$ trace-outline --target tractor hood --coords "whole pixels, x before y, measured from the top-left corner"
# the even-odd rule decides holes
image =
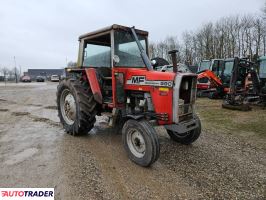
[[[152,86],[169,87],[173,87],[174,81],[176,76],[182,75],[182,73],[178,73],[176,74],[172,72],[164,72],[154,71],[150,71],[143,69],[128,69],[126,73],[126,84],[131,85],[139,85]]]

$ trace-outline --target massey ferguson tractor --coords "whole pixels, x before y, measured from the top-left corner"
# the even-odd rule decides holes
[[[199,138],[201,131],[201,125],[200,120],[195,113],[195,105],[197,77],[195,74],[178,72],[176,58],[176,50],[171,52],[173,60],[173,72],[162,72],[153,70],[153,66],[148,55],[148,32],[132,28],[119,25],[112,25],[112,26],[96,31],[79,36],[79,50],[77,67],[69,68],[66,69],[67,78],[62,80],[58,86],[57,93],[57,102],[59,117],[62,124],[66,132],[71,135],[76,136],[87,134],[94,126],[97,116],[107,113],[110,118],[110,126],[119,127],[122,131],[122,139],[126,152],[131,160],[139,165],[148,167],[158,159],[160,152],[160,146],[154,126],[160,125],[165,127],[171,139],[182,144],[190,144]]]

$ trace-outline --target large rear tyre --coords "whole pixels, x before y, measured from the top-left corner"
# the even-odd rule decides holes
[[[62,80],[58,86],[57,91],[57,101],[58,115],[63,126],[66,132],[71,135],[75,136],[87,134],[93,127],[96,120],[95,115],[96,117],[97,111],[97,104],[94,99],[93,95],[90,88],[87,83],[88,82],[78,80],[72,81],[74,80]]]
[[[187,132],[183,133],[174,132],[170,130],[167,130],[167,132],[171,139],[179,143],[188,145],[192,143],[198,139],[201,133],[201,124],[200,120],[197,116],[195,117],[198,122],[198,126],[197,128]]]
[[[148,121],[144,120],[138,121],[130,119],[131,120],[126,121],[123,127],[122,132],[122,139],[124,146],[129,158],[134,162],[139,165],[145,167],[147,167],[154,163],[158,158],[160,153],[160,147],[158,139],[158,137],[155,130],[151,124]]]

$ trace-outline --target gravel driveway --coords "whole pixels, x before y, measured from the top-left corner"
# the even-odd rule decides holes
[[[210,121],[215,115],[206,115],[213,109],[220,113],[217,101],[214,106],[204,107],[209,100],[198,100],[198,111],[202,120],[203,128],[202,136],[193,145],[187,146],[178,144],[170,140],[164,129],[157,127],[161,146],[161,154],[159,159],[151,168],[143,168],[136,165],[128,159],[123,148],[120,135],[107,126],[106,117],[98,117],[95,127],[86,137],[73,137],[64,133],[57,116],[55,101],[56,83],[30,83],[28,84],[13,84],[6,86],[0,85],[0,174],[0,187],[55,187],[56,199],[189,199],[266,199],[266,135],[259,136],[253,131],[246,131],[247,138],[241,134],[234,134],[234,130],[224,126],[222,121],[214,126]],[[236,119],[232,126],[237,126],[238,119]],[[266,116],[257,115],[258,119]]]

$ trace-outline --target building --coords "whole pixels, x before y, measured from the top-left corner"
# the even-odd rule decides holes
[[[64,75],[65,71],[64,69],[28,69],[27,75],[31,77],[32,80],[35,80],[37,76],[43,76],[49,79],[51,76],[52,75],[58,75],[60,77]]]

